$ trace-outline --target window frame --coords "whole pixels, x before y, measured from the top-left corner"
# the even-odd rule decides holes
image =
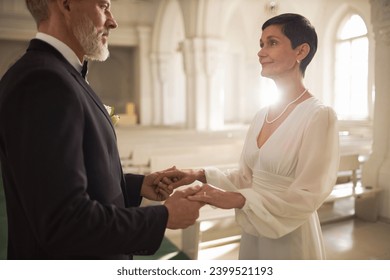
[[[370,34],[370,27],[367,23],[362,15],[358,12],[353,9],[350,9],[341,16],[339,21],[334,30],[333,35],[333,62],[331,74],[333,78],[331,87],[332,89],[332,105],[335,109],[336,105],[336,98],[335,94],[336,84],[336,72],[337,66],[336,62],[337,50],[338,45],[342,42],[351,42],[363,38],[367,38],[368,43],[367,60],[367,90],[366,88],[367,116],[364,118],[355,118],[351,116],[341,116],[339,113],[338,115],[341,121],[349,123],[355,123],[366,124],[372,122],[374,103],[374,91],[373,74],[372,51],[373,41]],[[348,38],[346,39],[340,39],[339,34],[341,30],[347,22],[353,15],[359,16],[363,21],[365,25],[367,32],[366,34]]]

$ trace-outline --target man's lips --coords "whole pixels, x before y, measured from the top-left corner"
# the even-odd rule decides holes
[[[106,43],[108,41],[109,33],[103,33],[101,36],[103,42]]]

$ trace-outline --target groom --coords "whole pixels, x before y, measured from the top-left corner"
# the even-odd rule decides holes
[[[107,43],[110,30],[118,27],[110,9],[110,0],[26,0],[27,6],[37,23],[38,33],[31,42],[24,56],[11,67],[0,82],[0,156],[7,207],[9,232],[8,259],[129,259],[135,254],[153,254],[159,247],[167,227],[173,229],[184,228],[194,223],[199,214],[201,203],[189,201],[185,198],[198,190],[190,189],[170,195],[171,191],[159,192],[153,182],[158,174],[143,175],[123,174],[117,148],[115,132],[109,116],[101,101],[80,73],[84,59],[104,61],[109,55]],[[159,201],[167,200],[162,206],[138,207],[143,197]]]

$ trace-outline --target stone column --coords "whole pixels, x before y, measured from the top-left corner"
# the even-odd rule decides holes
[[[186,91],[187,95],[186,102],[186,114],[187,118],[186,123],[187,128],[194,129],[204,129],[207,127],[206,104],[206,94],[207,88],[206,79],[203,67],[204,56],[203,49],[202,39],[197,38],[183,40],[182,49],[184,62],[184,66],[186,78]]]
[[[139,79],[138,90],[138,94],[136,97],[135,103],[140,105],[136,113],[139,115],[140,123],[143,125],[149,125],[152,123],[151,116],[150,112],[152,108],[151,83],[150,55],[151,33],[151,28],[147,26],[137,26],[138,40],[138,54],[137,58],[138,72],[136,75]]]
[[[224,115],[223,110],[224,106],[223,99],[223,62],[225,51],[225,43],[220,40],[205,38],[198,38],[186,39],[182,44],[182,49],[184,60],[184,64],[187,81],[187,127],[191,129],[202,130],[212,130],[222,127],[224,120]]]
[[[390,2],[386,0],[371,0],[371,8],[373,29],[375,34],[375,103],[373,127],[373,142],[372,153],[368,161],[364,164],[363,168],[362,181],[365,186],[371,186],[382,190],[380,198],[381,199],[379,215],[386,219],[390,219],[390,108],[390,96],[389,92],[390,86],[390,81],[389,77],[390,69]]]
[[[224,122],[224,68],[225,70],[224,63],[226,59],[226,43],[221,40],[211,39],[206,39],[204,43],[205,45],[205,68],[207,80],[208,92],[208,98],[207,102],[208,106],[208,128],[212,130],[223,128]]]
[[[159,55],[156,53],[152,53],[150,57],[151,64],[152,80],[152,94],[150,102],[151,108],[150,114],[151,124],[154,125],[159,125],[161,124],[162,116],[162,108],[157,104],[161,104],[162,97],[161,90],[161,86],[159,78]]]
[[[153,85],[152,108],[152,125],[162,125],[166,124],[165,115],[166,114],[170,113],[170,109],[168,105],[165,97],[169,94],[168,90],[169,76],[172,72],[171,63],[172,63],[173,55],[168,53],[155,53],[151,55],[153,79]]]

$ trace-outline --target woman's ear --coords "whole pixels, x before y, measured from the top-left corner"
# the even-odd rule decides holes
[[[310,51],[310,47],[308,43],[305,43],[301,44],[301,45],[297,47],[298,52],[297,53],[297,61],[301,61],[308,55]]]

